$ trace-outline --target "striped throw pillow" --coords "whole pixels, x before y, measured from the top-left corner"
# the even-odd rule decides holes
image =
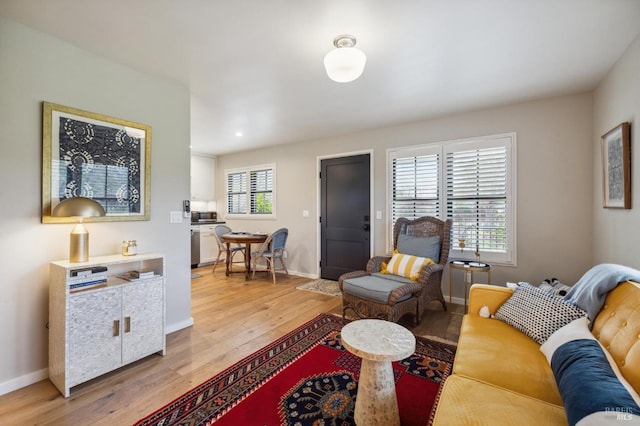
[[[394,253],[390,261],[385,265],[383,262],[381,273],[386,274],[392,274],[408,278],[414,281],[417,281],[420,275],[422,268],[426,266],[434,263],[434,261],[428,258],[420,257],[397,253]]]

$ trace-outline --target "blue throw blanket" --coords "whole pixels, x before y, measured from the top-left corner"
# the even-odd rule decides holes
[[[616,287],[619,283],[627,280],[640,281],[640,271],[625,266],[613,264],[600,264],[592,268],[584,274],[576,284],[575,283],[563,299],[578,306],[587,311],[591,324],[602,307],[608,292]]]

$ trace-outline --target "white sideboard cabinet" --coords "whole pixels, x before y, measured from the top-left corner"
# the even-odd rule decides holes
[[[114,255],[91,258],[89,262],[73,263],[66,261],[50,262],[49,321],[49,379],[65,397],[70,397],[70,388],[154,353],[166,354],[165,320],[165,276],[164,256],[160,254],[138,254],[133,256]],[[129,271],[143,271],[139,279],[129,276]]]

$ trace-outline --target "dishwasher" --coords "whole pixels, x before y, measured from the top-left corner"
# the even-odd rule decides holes
[[[200,230],[199,226],[191,226],[190,230],[191,234],[191,268],[197,267],[200,262]]]

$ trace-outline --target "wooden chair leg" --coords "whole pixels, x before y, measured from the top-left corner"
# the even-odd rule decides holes
[[[284,262],[283,258],[281,257],[280,256],[280,261],[283,268],[286,274],[287,275],[288,275],[288,271]]]
[[[255,258],[252,259],[252,264],[250,266],[253,270],[252,276],[252,280],[255,279],[255,275],[257,267],[257,259]]]
[[[221,258],[222,251],[219,250],[217,258],[213,265],[212,273],[213,271],[214,273],[217,266],[220,262],[220,258]]]
[[[275,264],[275,260],[274,258],[272,262],[272,259],[268,258],[267,261],[269,266],[268,266],[270,270],[272,275],[273,283],[276,284],[276,277]]]

